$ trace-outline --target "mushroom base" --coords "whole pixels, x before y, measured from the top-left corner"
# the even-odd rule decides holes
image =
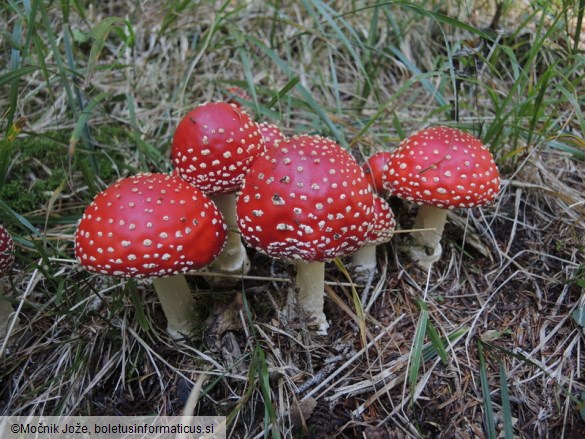
[[[236,199],[235,194],[223,194],[210,196],[222,214],[228,227],[226,243],[222,251],[206,270],[225,274],[243,276],[247,274],[250,268],[250,262],[245,247],[241,241],[240,235],[237,231],[236,204]],[[213,285],[219,287],[232,287],[240,280],[229,276],[225,278],[212,278]]]
[[[377,267],[376,251],[377,245],[366,245],[351,255],[351,263],[353,267],[353,271],[358,274],[366,271],[371,272],[375,272]]]
[[[154,286],[167,320],[167,332],[175,341],[189,336],[193,330],[196,323],[196,318],[194,302],[189,286],[184,275],[177,275],[168,277],[156,278],[152,281]]]
[[[442,254],[442,247],[440,243],[446,221],[448,210],[427,205],[423,205],[419,207],[413,228],[416,229],[434,229],[432,230],[417,231],[410,233],[414,240],[413,246],[410,249],[410,254],[413,260],[423,269],[428,270],[433,262],[439,260]]]
[[[325,262],[307,262],[298,260],[294,262],[296,270],[295,285],[298,290],[297,300],[289,296],[289,304],[297,302],[309,314],[310,323],[317,326],[317,334],[326,336],[329,324],[324,313],[324,292]]]

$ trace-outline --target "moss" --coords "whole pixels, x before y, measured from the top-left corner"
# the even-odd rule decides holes
[[[23,215],[31,214],[35,215],[47,208],[53,194],[57,191],[65,196],[61,198],[60,203],[67,215],[76,215],[81,212],[83,205],[88,203],[94,195],[91,191],[77,190],[82,186],[89,186],[88,177],[95,181],[96,177],[105,182],[113,181],[117,176],[116,167],[120,170],[125,168],[122,148],[131,142],[123,126],[104,126],[93,130],[95,150],[90,152],[78,145],[73,159],[69,154],[69,139],[72,131],[67,130],[55,131],[18,138],[11,143],[5,140],[0,141],[0,150],[10,150],[9,167],[4,182],[0,184],[0,197],[12,210]],[[90,170],[90,176],[79,171],[83,168]],[[71,202],[72,206],[66,206]]]

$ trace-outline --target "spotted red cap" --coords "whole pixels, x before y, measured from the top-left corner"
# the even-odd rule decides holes
[[[5,228],[0,224],[0,277],[11,268],[15,260],[14,255],[14,242],[11,236]]]
[[[317,136],[302,135],[288,138],[256,160],[246,178],[237,202],[238,227],[245,241],[258,250],[273,257],[287,259],[301,259],[309,262],[330,260],[336,257],[353,253],[367,242],[374,216],[373,195],[361,168],[350,154],[331,140]]]
[[[263,122],[258,125],[261,133],[265,141],[266,149],[270,149],[276,147],[286,138],[278,126],[267,122]]]
[[[421,130],[403,141],[387,163],[384,175],[384,187],[398,197],[421,204],[426,204],[441,208],[452,208],[459,207],[468,208],[487,204],[493,200],[499,191],[500,179],[499,172],[491,154],[481,141],[467,133],[453,128],[439,126]]]
[[[226,238],[226,227],[221,215],[212,201],[199,190],[176,176],[164,174],[139,174],[135,176],[121,179],[98,194],[85,211],[75,233],[75,254],[80,264],[91,271],[127,277],[162,277],[198,269],[210,263],[220,253]]]
[[[370,183],[377,193],[381,194],[385,192],[383,185],[383,181],[384,167],[391,156],[391,152],[385,151],[380,151],[375,153],[367,159],[362,168]]]
[[[374,224],[368,240],[368,245],[381,245],[391,240],[394,234],[394,231],[396,227],[396,221],[390,206],[386,200],[374,193],[374,203],[375,213]]]
[[[224,102],[212,102],[198,106],[184,117],[176,129],[172,144],[172,158],[175,169],[182,178],[196,186],[208,195],[236,192],[241,186],[242,180],[255,158],[265,150],[264,141],[256,123],[241,109],[234,105]]]

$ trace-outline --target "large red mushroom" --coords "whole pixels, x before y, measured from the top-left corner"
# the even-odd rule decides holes
[[[257,250],[275,258],[294,261],[296,269],[296,286],[299,291],[298,302],[312,318],[320,333],[326,333],[329,325],[323,311],[324,299],[324,263],[340,256],[351,254],[363,246],[367,241],[374,218],[373,195],[361,168],[350,154],[331,140],[317,136],[301,135],[283,140],[276,148],[272,148],[254,162],[244,182],[237,204],[238,225],[245,241]]]
[[[411,233],[415,242],[411,250],[412,255],[421,267],[427,268],[441,257],[442,249],[440,244],[448,209],[481,207],[492,202],[498,193],[500,185],[500,175],[491,153],[480,140],[466,132],[448,127],[439,126],[424,129],[406,138],[392,154],[385,167],[384,180],[384,187],[393,195],[420,205],[414,224],[414,229],[426,229]]]
[[[145,173],[119,180],[97,195],[84,212],[75,234],[75,255],[80,264],[88,270],[109,275],[136,278],[153,278],[153,282],[168,322],[167,330],[174,339],[189,335],[195,322],[193,298],[185,279],[181,274],[207,266],[220,253],[226,238],[226,226],[220,213],[213,202],[197,188],[174,175]]]
[[[264,140],[256,123],[238,106],[224,102],[211,102],[199,106],[191,111],[181,120],[174,134],[172,145],[172,158],[175,170],[180,177],[196,186],[213,200],[221,211],[228,226],[228,237],[224,251],[213,263],[211,267],[218,272],[229,274],[246,274],[249,268],[249,260],[237,230],[235,211],[235,193],[240,189],[243,179],[256,157],[264,152],[265,148]]]

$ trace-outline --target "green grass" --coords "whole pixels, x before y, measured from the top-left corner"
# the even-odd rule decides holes
[[[38,212],[44,212],[54,206],[55,200],[63,193],[68,193],[72,185],[79,183],[83,173],[84,181],[95,190],[79,194],[75,208],[71,211],[58,209],[55,213],[49,212],[49,216],[72,218],[78,218],[86,205],[90,201],[99,186],[116,179],[120,174],[133,170],[125,164],[125,159],[119,145],[131,143],[125,127],[105,126],[99,130],[94,141],[100,148],[96,151],[78,151],[73,159],[69,154],[70,131],[66,130],[38,133],[26,133],[17,140],[0,140],[0,149],[6,152],[6,174],[0,182],[0,198],[6,201],[9,208],[35,221],[41,220]],[[91,169],[91,162],[97,168],[91,172],[91,176],[81,171]]]
[[[533,2],[524,10],[505,0],[497,29],[487,29],[495,11],[490,10],[482,21],[460,2],[416,1],[331,2],[304,0],[293,6],[284,2],[174,1],[148,4],[64,1],[7,1],[0,6],[0,41],[6,61],[0,68],[0,220],[15,237],[17,264],[2,284],[1,296],[21,308],[21,347],[11,347],[0,361],[0,406],[11,412],[129,414],[139,406],[146,413],[180,412],[183,402],[175,389],[192,386],[200,374],[210,374],[196,408],[204,414],[226,413],[233,437],[290,437],[306,430],[330,436],[361,437],[382,422],[411,438],[480,430],[489,437],[520,435],[537,437],[543,430],[580,427],[585,386],[575,367],[583,362],[583,183],[585,156],[583,1]],[[377,150],[390,150],[411,132],[427,125],[445,124],[470,130],[489,145],[508,184],[495,206],[467,214],[456,211],[446,230],[446,257],[427,278],[405,256],[406,239],[399,235],[378,252],[381,270],[373,285],[373,306],[362,307],[359,286],[346,286],[346,274],[331,264],[326,275],[344,308],[330,300],[326,311],[332,322],[329,338],[317,338],[299,322],[283,317],[285,266],[254,253],[254,276],[242,282],[246,299],[239,327],[214,336],[221,346],[206,344],[210,337],[203,328],[201,339],[174,343],[164,333],[165,322],[150,285],[82,272],[73,258],[73,235],[79,215],[97,192],[120,177],[143,171],[171,171],[169,143],[179,118],[197,104],[223,98],[231,84],[247,90],[251,99],[240,103],[257,119],[279,123],[287,134],[311,132],[329,136],[361,158]],[[291,409],[308,394],[318,402],[314,417],[307,411],[307,428],[292,421]],[[393,203],[403,229],[412,225],[413,206]],[[199,278],[192,280],[193,292],[213,299],[214,289]],[[225,358],[229,340],[236,340],[242,357],[235,365]],[[497,339],[486,341],[485,334],[498,333]]]

